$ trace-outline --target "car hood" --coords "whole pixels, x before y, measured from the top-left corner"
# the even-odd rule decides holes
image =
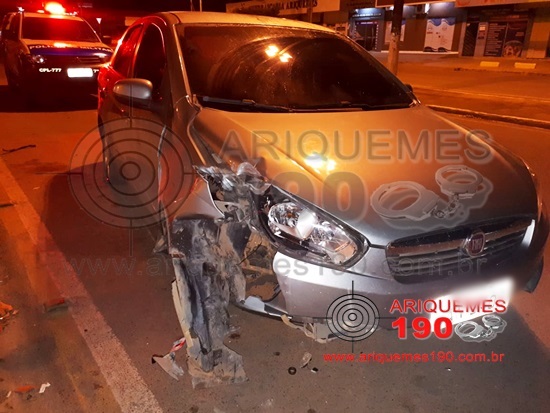
[[[469,131],[449,121],[422,105],[406,109],[302,113],[258,113],[228,112],[204,107],[194,120],[193,127],[212,149],[229,163],[236,164],[247,161],[255,165],[262,174],[276,185],[319,207],[363,234],[372,244],[385,245],[394,240],[427,232],[490,221],[500,218],[535,217],[537,212],[537,196],[531,175],[522,161],[495,143],[482,132]]]
[[[22,39],[27,46],[31,54],[50,55],[72,55],[87,56],[94,55],[98,53],[105,53],[109,55],[113,54],[113,50],[101,42],[88,42],[66,41],[39,40]]]

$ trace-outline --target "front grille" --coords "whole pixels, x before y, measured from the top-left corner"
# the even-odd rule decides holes
[[[62,66],[71,65],[93,65],[102,63],[102,59],[98,56],[93,55],[89,56],[46,56],[46,64],[50,66],[53,65],[58,65]]]
[[[466,275],[483,271],[488,264],[495,265],[505,261],[510,255],[521,243],[529,226],[533,222],[529,219],[515,219],[482,224],[470,227],[463,227],[444,232],[433,233],[396,241],[391,243],[386,250],[387,261],[392,275],[398,281],[404,283],[414,283],[454,276]],[[481,230],[485,235],[485,245],[482,251],[474,257],[469,256],[464,247],[466,241],[474,230]]]

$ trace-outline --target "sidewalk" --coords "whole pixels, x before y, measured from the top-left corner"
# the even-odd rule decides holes
[[[404,82],[412,85],[415,94],[423,103],[444,111],[541,127],[550,128],[550,59],[536,60],[536,69],[514,69],[514,62],[527,63],[527,59],[497,59],[500,64],[498,68],[482,67],[479,63],[490,59],[459,57],[457,55],[439,54],[404,53],[399,56],[398,77]],[[385,64],[387,60],[387,53],[376,52],[371,54]]]
[[[459,57],[457,53],[435,53],[413,52],[401,51],[399,58],[399,62],[403,64],[416,64],[421,63],[428,66],[443,68],[449,68],[455,70],[472,70],[477,71],[500,72],[546,75],[550,75],[550,58],[542,59],[510,58],[478,57]],[[385,50],[384,52],[370,52],[380,61],[386,64],[388,55]]]

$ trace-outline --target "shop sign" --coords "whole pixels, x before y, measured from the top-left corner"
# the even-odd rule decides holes
[[[515,4],[532,3],[541,2],[541,0],[456,0],[455,7],[465,7],[486,6],[490,6],[511,4]]]
[[[301,14],[306,14],[310,3],[309,0],[254,0],[245,2],[231,3],[226,4],[226,12],[231,13],[242,11],[258,12],[274,10],[278,11],[277,16]],[[340,10],[340,0],[311,0],[314,14],[315,13],[327,12]]]
[[[363,9],[374,8],[376,4],[376,0],[340,0],[341,5],[340,10],[343,11],[348,11],[358,9]]]
[[[431,3],[439,3],[439,1],[429,1],[409,0],[405,0],[403,5],[417,5]],[[376,7],[390,7],[394,6],[394,0],[376,0]]]
[[[455,19],[453,16],[448,18],[430,18],[427,22],[424,51],[437,52],[446,52],[451,50],[452,46],[455,24]]]

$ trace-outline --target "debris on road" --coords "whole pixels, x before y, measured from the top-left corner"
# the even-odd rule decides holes
[[[297,371],[298,370],[294,367],[289,367],[288,369],[288,373],[291,375],[295,375]]]
[[[68,307],[68,304],[64,298],[58,298],[47,301],[43,305],[44,311],[46,312],[50,312],[59,309],[63,309]]]
[[[10,318],[16,315],[17,315],[18,311],[16,310],[10,305],[0,301],[0,333],[7,324]]]
[[[16,148],[10,149],[2,149],[3,153],[1,154],[3,155],[11,153],[25,149],[30,148],[36,148],[36,145],[34,144],[30,144],[28,145],[24,145]]]
[[[171,349],[169,353],[172,353],[180,349],[184,346],[186,341],[185,338],[186,337],[183,337],[178,340],[177,340],[173,343],[173,347]]]
[[[12,306],[3,302],[0,301],[0,319],[1,319],[6,316],[8,316],[14,311]]]
[[[181,349],[185,345],[186,341],[185,337],[182,337],[174,342],[169,352],[163,356],[155,355],[152,356],[152,364],[156,363],[164,369],[170,376],[176,380],[179,380],[178,377],[184,375],[184,370],[176,363],[175,358],[175,352]]]
[[[22,394],[28,393],[35,389],[35,387],[31,385],[26,385],[18,387],[14,391],[15,393]]]
[[[178,381],[179,379],[178,377],[184,375],[184,371],[175,361],[175,352],[171,352],[163,356],[152,356],[152,363],[157,363],[164,370],[173,378]]]
[[[334,335],[330,337],[331,332],[328,326],[324,324],[318,323],[306,323],[302,325],[294,324],[291,320],[287,315],[282,315],[281,318],[284,324],[293,329],[296,329],[301,331],[308,337],[314,340],[319,343],[323,344],[327,342],[336,338]]]
[[[163,236],[160,236],[157,241],[154,248],[153,247],[153,252],[159,254],[168,252],[168,246]]]
[[[52,385],[48,382],[42,384],[39,390],[39,394],[43,394],[45,392],[46,388],[50,387]]]
[[[260,407],[263,409],[270,409],[274,407],[274,399],[272,398],[270,398],[268,399],[262,403],[261,403]]]
[[[308,352],[305,352],[302,358],[301,364],[301,368],[305,368],[308,365],[312,358],[312,354]]]
[[[318,373],[319,369],[315,367],[313,367],[310,371],[313,373]]]

